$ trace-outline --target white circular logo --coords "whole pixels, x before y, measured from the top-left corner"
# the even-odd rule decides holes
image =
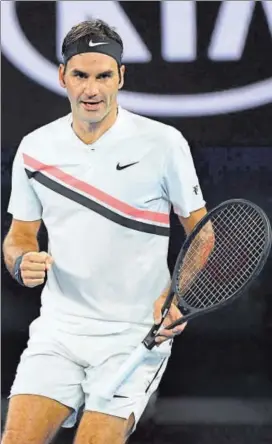
[[[203,116],[221,114],[249,109],[270,103],[272,100],[272,78],[271,78],[241,87],[226,90],[207,93],[187,94],[153,94],[137,92],[124,91],[120,91],[119,101],[122,106],[136,113],[155,116]],[[65,95],[66,93],[60,86],[58,82],[57,66],[42,56],[30,43],[22,31],[16,13],[14,1],[1,2],[2,20],[1,18],[2,27],[1,32],[3,53],[19,70],[43,86],[59,95]]]

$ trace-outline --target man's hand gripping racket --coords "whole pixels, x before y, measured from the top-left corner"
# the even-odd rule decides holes
[[[157,343],[155,339],[169,311],[174,298],[177,305],[183,316],[165,328],[170,330],[208,312],[223,307],[233,301],[247,289],[261,271],[268,257],[271,246],[271,228],[268,218],[261,208],[251,202],[241,199],[235,199],[224,202],[206,214],[186,239],[182,247],[176,262],[169,291],[163,304],[160,324],[154,324],[149,332],[142,342],[122,365],[109,383],[104,386],[101,396],[106,399],[111,399],[119,387],[145,359],[148,354]]]

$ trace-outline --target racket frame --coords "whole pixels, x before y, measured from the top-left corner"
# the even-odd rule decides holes
[[[245,199],[238,198],[225,201],[209,211],[196,225],[184,241],[176,261],[172,276],[170,288],[162,308],[162,318],[160,324],[154,324],[149,332],[143,341],[143,344],[150,350],[156,345],[155,338],[161,326],[169,311],[175,295],[178,297],[177,284],[177,275],[183,260],[192,242],[205,224],[211,219],[213,215],[220,211],[225,207],[229,206],[232,204],[245,204],[256,210],[262,219],[263,219],[265,230],[266,243],[264,251],[254,272],[251,276],[231,297],[212,306],[203,309],[199,309],[191,307],[181,298],[178,301],[177,306],[184,316],[165,328],[169,330],[203,314],[206,314],[215,310],[220,309],[232,302],[249,288],[253,280],[258,276],[266,262],[270,252],[272,240],[271,227],[268,217],[264,211],[257,205]]]

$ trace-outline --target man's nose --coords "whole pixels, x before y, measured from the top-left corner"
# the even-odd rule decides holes
[[[97,82],[93,79],[87,79],[85,86],[85,94],[91,97],[98,95],[99,91]]]

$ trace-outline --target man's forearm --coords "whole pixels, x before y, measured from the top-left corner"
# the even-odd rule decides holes
[[[39,252],[39,245],[37,239],[38,238],[21,235],[16,235],[9,233],[4,241],[3,246],[4,261],[9,272],[10,272],[12,275],[16,259],[23,254],[29,252]]]

